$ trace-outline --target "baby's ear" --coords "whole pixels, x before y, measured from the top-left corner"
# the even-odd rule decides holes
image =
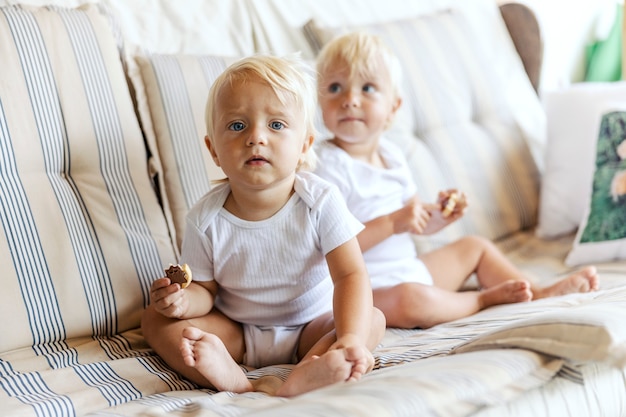
[[[308,152],[309,150],[313,145],[315,138],[316,137],[312,134],[308,134],[304,141],[302,151],[304,154]]]
[[[392,103],[391,110],[387,118],[386,124],[385,128],[387,129],[391,128],[395,118],[395,116],[402,103],[402,101],[401,97],[397,97],[392,100]]]
[[[402,98],[400,97],[396,97],[393,102],[392,107],[392,111],[394,115],[396,115],[395,114],[401,106],[402,104]]]
[[[204,138],[205,144],[211,155],[213,160],[218,167],[220,167],[219,159],[218,158],[213,147],[213,144],[207,134]]]
[[[301,154],[299,158],[297,166],[295,171],[304,170],[312,170],[315,168],[316,158],[314,151],[312,148],[313,146],[315,137],[314,134],[308,134],[305,138],[303,142]]]

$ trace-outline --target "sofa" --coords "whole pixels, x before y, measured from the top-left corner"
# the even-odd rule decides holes
[[[626,234],[622,234],[626,200],[619,178],[626,169],[626,124],[622,84],[607,86],[602,101],[595,101],[596,92],[576,95],[586,126],[578,129],[578,118],[551,119],[547,109],[573,103],[567,94],[555,95],[545,107],[536,91],[541,60],[540,36],[531,11],[521,6],[517,13],[502,12],[493,0],[437,0],[408,2],[401,0],[210,0],[181,3],[162,0],[125,1],[7,0],[0,2],[0,257],[3,267],[0,306],[0,410],[1,416],[528,416],[626,416]],[[471,208],[463,219],[434,236],[414,238],[418,251],[427,251],[470,233],[490,238],[532,279],[546,284],[582,264],[597,264],[601,277],[601,290],[489,308],[473,316],[425,329],[389,329],[375,352],[375,369],[358,381],[331,385],[293,398],[276,398],[259,393],[233,394],[196,386],[170,369],[148,346],[139,330],[142,311],[149,303],[149,286],[170,263],[177,263],[186,211],[222,175],[203,147],[203,107],[212,80],[231,62],[255,52],[298,53],[312,64],[321,45],[336,34],[356,29],[378,32],[400,56],[404,70],[403,107],[387,136],[403,148],[423,200],[433,200],[440,189],[457,186],[468,194]],[[272,366],[248,372],[249,379],[270,374],[285,379],[289,368]],[[560,153],[579,153],[586,166],[571,165]],[[326,133],[319,118],[320,142]]]

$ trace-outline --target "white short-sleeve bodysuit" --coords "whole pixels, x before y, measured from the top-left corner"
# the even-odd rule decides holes
[[[363,229],[363,225],[351,214],[337,188],[312,173],[297,173],[294,186],[295,192],[286,204],[273,217],[260,221],[247,221],[234,216],[222,207],[231,190],[227,183],[216,186],[196,203],[189,212],[182,247],[181,262],[189,264],[195,281],[215,280],[219,286],[215,306],[227,316],[238,322],[260,326],[295,326],[307,323],[332,309],[333,286],[325,259],[326,254],[354,237]]]

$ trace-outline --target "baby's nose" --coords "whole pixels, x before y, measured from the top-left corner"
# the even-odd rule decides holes
[[[358,94],[353,93],[351,92],[347,92],[344,98],[344,106],[347,107],[353,107],[358,105],[360,101]]]
[[[267,137],[266,133],[263,129],[257,128],[251,130],[247,140],[248,145],[264,144],[267,143]]]

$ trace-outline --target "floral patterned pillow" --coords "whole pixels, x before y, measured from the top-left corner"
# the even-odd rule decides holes
[[[611,111],[604,114],[601,119],[596,150],[595,168],[590,202],[584,221],[578,231],[573,247],[566,260],[566,264],[570,265],[626,259],[626,111]]]

